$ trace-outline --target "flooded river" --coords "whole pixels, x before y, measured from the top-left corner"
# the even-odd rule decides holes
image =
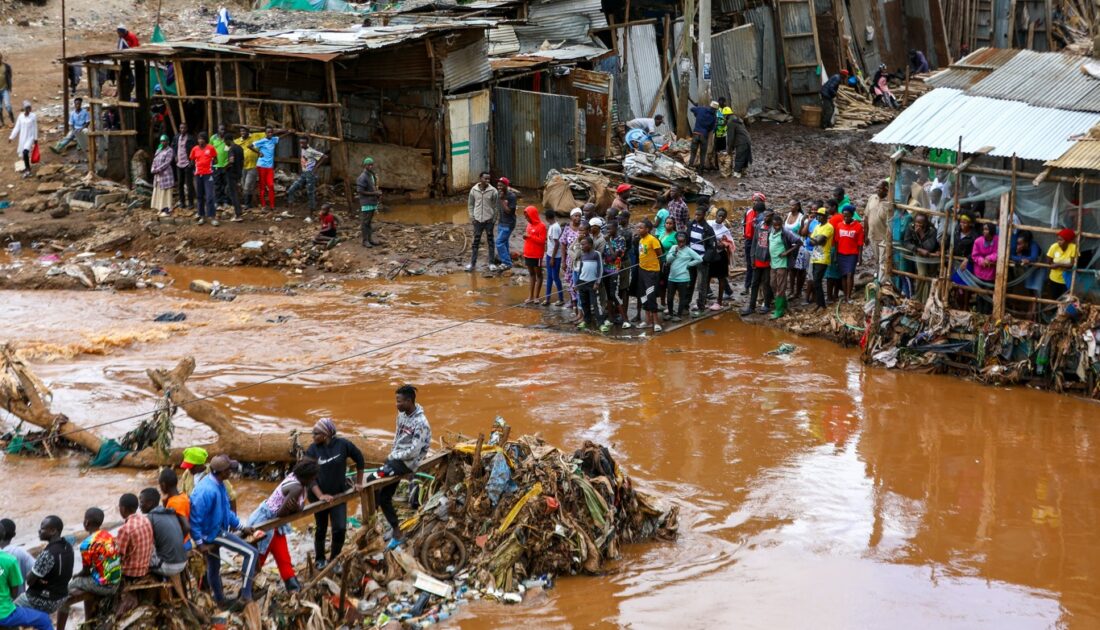
[[[540,311],[520,308],[495,312],[527,295],[524,287],[464,275],[391,284],[358,283],[292,295],[258,292],[224,304],[178,288],[126,295],[103,292],[5,292],[0,317],[3,336],[29,349],[36,370],[54,390],[54,408],[88,424],[152,408],[145,368],[170,366],[187,354],[198,360],[192,387],[202,395],[418,336],[395,347],[218,399],[242,424],[265,430],[306,428],[319,416],[330,415],[345,429],[386,438],[393,427],[392,390],[402,382],[415,383],[437,436],[453,430],[476,435],[500,413],[514,426],[513,435],[535,432],[570,451],[586,438],[604,442],[641,485],[682,506],[681,537],[677,542],[626,547],[619,567],[605,576],[561,579],[545,600],[516,607],[471,604],[454,624],[463,628],[697,628],[734,627],[757,628],[1094,628],[1100,626],[1100,472],[1100,413],[1093,403],[1037,391],[989,388],[952,379],[866,368],[852,351],[722,317],[639,344],[539,330]],[[83,474],[74,460],[54,461],[0,459],[0,506],[19,523],[20,542],[29,542],[40,516],[56,511],[72,526],[93,502],[113,514],[118,494],[150,484],[148,472],[124,470]],[[271,271],[173,269],[177,288],[193,277],[279,286],[286,278]],[[177,420],[177,441],[207,438],[205,430],[184,418]],[[249,484],[243,501],[249,511],[270,485]],[[184,311],[185,322],[155,325],[152,317],[164,311]],[[784,341],[799,345],[794,355],[764,356]],[[487,320],[432,334],[435,329],[490,313]],[[395,293],[387,300],[361,296],[367,291]],[[105,427],[106,435],[122,435],[129,425]]]

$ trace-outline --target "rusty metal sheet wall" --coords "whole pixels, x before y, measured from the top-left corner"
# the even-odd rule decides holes
[[[746,20],[752,23],[755,32],[757,61],[758,66],[757,75],[761,85],[761,104],[763,108],[779,109],[782,102],[782,86],[781,69],[783,65],[781,48],[777,46],[773,13],[771,7],[762,5],[748,10],[744,13]]]
[[[589,71],[577,68],[572,71],[572,91],[583,114],[584,132],[584,157],[590,158],[605,157],[610,150],[611,122],[611,105],[613,101],[614,81],[609,73]]]
[[[493,131],[493,170],[495,174],[507,176],[515,186],[539,188],[548,170],[565,168],[576,164],[576,142],[575,138],[577,103],[576,97],[530,92],[496,87],[493,91],[492,127]]]
[[[761,99],[761,82],[758,76],[758,63],[756,47],[756,34],[754,28],[750,23],[712,36],[712,62],[713,66],[712,93],[716,96],[726,96],[729,100],[730,106],[739,117],[762,112]]]
[[[443,80],[444,91],[451,91],[469,85],[490,80],[492,73],[488,59],[488,40],[483,36],[471,44],[447,54],[442,60]]]

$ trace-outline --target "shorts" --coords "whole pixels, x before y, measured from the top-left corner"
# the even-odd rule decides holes
[[[638,273],[639,285],[641,289],[641,295],[643,303],[643,309],[649,312],[658,312],[657,300],[659,289],[660,274],[659,271],[652,271],[639,268]]]
[[[838,264],[839,272],[842,277],[854,274],[855,272],[859,257],[858,254],[838,254]]]
[[[805,271],[810,268],[811,253],[810,248],[804,246],[800,248],[796,259],[794,267],[796,270]]]
[[[69,587],[70,591],[77,590],[97,596],[104,597],[114,595],[118,589],[118,584],[108,585],[100,585],[93,577],[85,575],[79,575],[74,577],[70,580]]]
[[[541,258],[534,258],[525,256],[524,259],[526,266],[531,268],[540,267]]]

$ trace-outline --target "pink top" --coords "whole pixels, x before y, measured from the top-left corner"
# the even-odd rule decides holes
[[[971,257],[973,264],[973,272],[975,276],[984,281],[989,282],[994,281],[996,270],[998,237],[994,236],[991,240],[987,241],[985,237],[981,236],[976,239],[973,246]]]

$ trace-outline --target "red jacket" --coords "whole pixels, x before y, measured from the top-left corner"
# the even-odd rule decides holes
[[[524,212],[528,222],[524,239],[523,254],[525,258],[531,258],[539,260],[545,255],[547,236],[547,227],[541,220],[538,214],[538,210],[533,206],[529,206],[525,208]]]

